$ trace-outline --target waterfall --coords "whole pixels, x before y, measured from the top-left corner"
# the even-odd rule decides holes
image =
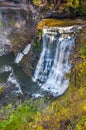
[[[17,54],[16,58],[15,59],[15,63],[19,63],[22,59],[24,56],[25,55],[27,55],[31,47],[31,44],[28,44],[22,52]]]
[[[69,55],[72,48],[75,42],[75,32],[79,29],[78,27],[76,31],[76,26],[73,26],[69,27],[45,27],[43,30],[43,36],[42,34],[43,42],[43,46],[41,54],[37,65],[36,68],[34,75],[32,78],[33,81],[38,83],[39,86],[45,91],[50,92],[54,96],[58,96],[64,93],[64,92],[68,87],[69,81],[70,80],[66,79],[65,74],[70,72],[71,66],[71,65],[69,61]]]

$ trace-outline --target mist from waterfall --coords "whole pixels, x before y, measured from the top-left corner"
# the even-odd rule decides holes
[[[73,32],[74,32],[74,26],[70,26],[72,27],[56,27],[44,28],[43,31],[42,40],[43,38],[43,46],[41,54],[37,65],[36,68],[34,75],[32,78],[33,81],[38,83],[39,86],[45,91],[49,92],[54,96],[58,96],[64,93],[64,91],[68,88],[69,82],[69,81],[70,80],[66,79],[65,74],[70,72],[71,66],[70,62],[69,61],[69,55],[72,48],[75,42],[75,36]]]

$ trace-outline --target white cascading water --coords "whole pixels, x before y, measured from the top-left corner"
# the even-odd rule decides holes
[[[47,27],[43,29],[43,48],[41,53],[40,58],[37,65],[34,75],[32,78],[33,81],[38,83],[39,86],[45,91],[50,92],[54,96],[58,96],[64,93],[64,91],[68,88],[69,80],[65,78],[65,74],[70,72],[71,66],[71,64],[69,62],[69,56],[71,49],[73,46],[75,42],[75,37],[74,32],[76,32],[75,26],[70,26],[72,27],[53,27],[47,28]],[[76,28],[79,29],[81,28]]]
[[[0,73],[9,72],[13,71],[12,70],[11,66],[9,65],[2,65],[4,66],[0,67]]]
[[[25,55],[27,55],[31,47],[31,44],[28,44],[22,52],[17,54],[15,61],[15,63],[19,63],[22,59],[24,56]]]
[[[7,80],[7,83],[9,83],[13,85],[18,89],[16,90],[12,91],[15,93],[22,93],[21,87],[15,76],[13,72],[13,70],[11,70],[11,72]]]

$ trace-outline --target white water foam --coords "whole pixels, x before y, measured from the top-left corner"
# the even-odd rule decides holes
[[[43,97],[45,96],[43,95],[42,95],[38,93],[36,94],[32,94],[32,96],[36,98]]]
[[[43,32],[47,34],[47,33],[50,34],[57,34],[57,32],[62,33],[74,33],[83,28],[81,27],[83,26],[77,25],[72,25],[74,26],[62,27],[50,27],[44,26],[43,31]]]
[[[12,71],[12,69],[10,65],[6,66],[8,65],[2,65],[4,66],[0,67],[0,73],[8,72]]]

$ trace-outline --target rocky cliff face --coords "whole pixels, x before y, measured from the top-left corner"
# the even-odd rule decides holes
[[[35,17],[36,12],[33,6],[29,5],[27,6],[25,2],[26,1],[10,1],[12,2],[7,1],[4,1],[0,2],[0,8],[1,12],[0,19],[0,29],[6,30],[10,30],[8,31],[7,32],[7,37],[9,40],[9,46],[11,46],[11,52],[12,50],[15,54],[15,56],[19,53],[23,52],[22,51],[27,45],[28,44],[32,43],[32,39],[34,42],[34,46],[33,44],[29,54],[25,56],[24,57],[20,63],[23,69],[26,73],[27,75],[31,76],[33,71],[33,67],[35,67],[36,62],[36,58],[38,58],[38,52],[36,52],[35,41],[37,41],[36,35],[37,29],[36,31],[36,26],[38,21],[37,17]],[[5,51],[9,50],[6,47]],[[2,50],[1,46],[0,44],[0,50]],[[6,44],[6,39],[5,42]]]

